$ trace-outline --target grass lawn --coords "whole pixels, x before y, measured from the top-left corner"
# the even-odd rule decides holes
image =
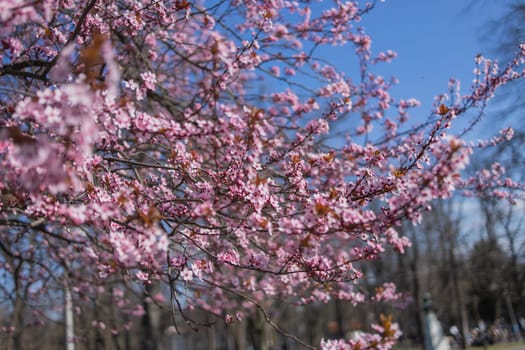
[[[493,344],[495,345],[490,345],[486,348],[489,350],[525,350],[525,341],[521,342],[501,343]],[[422,350],[422,348],[412,347],[403,346],[403,344],[400,344],[393,349],[398,350]],[[483,346],[474,346],[467,349],[474,350],[484,350]],[[452,349],[456,349],[458,348],[454,348]]]
[[[514,342],[510,343],[500,343],[492,345],[490,345],[486,348],[489,350],[500,350],[521,349],[525,349],[525,342]],[[471,347],[471,349],[478,350],[485,349],[482,347],[477,346],[475,347]]]

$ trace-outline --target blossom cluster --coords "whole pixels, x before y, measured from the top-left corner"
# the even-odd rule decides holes
[[[51,1],[33,2],[0,0],[0,81],[2,85],[0,117],[0,238],[5,244],[5,254],[34,264],[33,275],[24,283],[51,291],[54,280],[67,279],[77,297],[87,302],[89,294],[110,292],[104,286],[118,281],[126,286],[163,284],[170,292],[154,300],[168,300],[182,309],[202,308],[231,323],[266,300],[285,300],[299,304],[341,299],[357,304],[367,300],[356,286],[364,276],[356,263],[378,258],[388,246],[402,253],[411,244],[399,228],[405,219],[417,224],[434,199],[450,197],[456,189],[473,187],[520,187],[511,180],[499,180],[503,170],[496,165],[480,173],[476,180],[461,177],[473,148],[450,131],[453,121],[471,107],[482,107],[498,87],[523,76],[523,50],[506,69],[480,57],[472,92],[447,105],[441,100],[424,124],[412,127],[408,123],[408,110],[418,105],[415,99],[397,100],[389,92],[395,82],[373,73],[370,67],[395,59],[395,52],[373,53],[370,38],[358,24],[375,4],[336,1],[319,12],[307,2],[276,0],[202,2],[196,1]],[[387,316],[373,331],[354,340],[322,341],[324,349],[390,348],[401,332]],[[355,80],[315,55],[324,46],[352,45],[359,64],[351,69],[361,78]],[[386,283],[371,301],[398,300],[394,286]],[[144,310],[133,308],[115,288],[111,295],[128,314],[140,316]],[[512,133],[507,131],[489,143],[504,142]],[[9,259],[1,260],[4,271],[14,271]]]

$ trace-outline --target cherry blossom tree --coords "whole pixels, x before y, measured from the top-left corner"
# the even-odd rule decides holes
[[[476,58],[476,73],[470,92],[460,96],[458,82],[451,80],[448,92],[437,98],[433,112],[417,125],[408,120],[408,110],[419,102],[393,98],[388,91],[396,82],[376,74],[375,67],[396,58],[393,51],[373,53],[370,38],[358,23],[377,3],[333,1],[322,4],[285,0],[149,1],[1,0],[0,131],[0,267],[7,281],[0,293],[12,306],[10,323],[1,328],[15,348],[25,325],[22,308],[40,323],[62,310],[64,289],[72,296],[78,314],[82,305],[104,300],[132,318],[147,312],[128,295],[140,286],[154,302],[170,306],[191,328],[202,325],[191,316],[191,310],[202,309],[231,325],[257,309],[269,326],[307,347],[316,349],[276,323],[266,306],[274,300],[298,306],[335,299],[356,303],[398,300],[395,286],[387,284],[373,296],[366,296],[357,288],[363,276],[356,264],[378,257],[388,244],[402,253],[411,243],[396,230],[405,219],[417,223],[435,198],[449,198],[454,190],[493,189],[498,196],[508,198],[520,184],[506,178],[497,165],[469,179],[461,175],[473,150],[509,140],[513,131],[505,129],[491,140],[469,145],[452,128],[455,119],[474,109],[477,117],[497,88],[523,76],[525,45],[519,48],[515,58],[506,68],[480,56]],[[372,332],[350,340],[323,340],[319,347],[327,349],[390,348],[401,333],[389,316],[380,316]],[[323,47],[351,46],[356,58],[341,72],[323,58]],[[92,325],[118,334],[130,324],[105,324],[101,319]],[[474,117],[466,130],[472,129],[478,118]]]

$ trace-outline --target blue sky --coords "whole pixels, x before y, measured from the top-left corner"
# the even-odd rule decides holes
[[[473,78],[474,58],[479,52],[487,57],[493,57],[496,43],[486,40],[486,34],[490,27],[490,22],[503,18],[508,0],[492,0],[476,2],[469,0],[386,0],[386,3],[379,3],[369,16],[363,18],[363,25],[366,31],[372,38],[372,48],[374,52],[392,49],[398,53],[398,58],[380,69],[385,76],[393,75],[400,80],[392,95],[397,98],[417,97],[422,103],[422,108],[411,113],[413,119],[427,116],[435,96],[446,91],[449,78],[452,76],[460,80],[463,94],[468,92]],[[499,130],[512,123],[508,120],[503,121],[498,114],[487,116],[468,138],[473,139],[483,136],[497,134]],[[478,220],[467,221],[463,232],[478,233],[484,232],[483,223]],[[465,213],[471,213],[479,209],[477,202],[472,199],[463,203]],[[497,101],[493,99],[492,106],[488,111],[496,109]]]
[[[480,53],[487,57],[492,57],[496,43],[486,39],[486,34],[493,21],[502,18],[509,0],[485,1],[481,0],[387,0],[383,2],[377,1],[377,5],[370,13],[366,14],[358,25],[363,27],[372,40],[372,50],[373,54],[390,49],[397,53],[398,57],[390,63],[382,63],[373,68],[373,72],[381,74],[386,78],[395,77],[400,83],[391,90],[391,95],[396,99],[417,98],[422,104],[420,108],[410,110],[411,121],[416,124],[429,116],[435,96],[447,92],[449,78],[453,77],[461,82],[461,95],[468,94],[474,77],[475,57]],[[324,47],[316,52],[317,56],[324,58],[351,77],[356,77],[359,71],[353,45],[348,45],[343,47]],[[470,135],[465,135],[467,140],[489,137],[508,126],[508,120],[494,126],[494,118],[485,118]],[[455,132],[461,132],[468,123],[471,117],[456,122]],[[318,4],[312,7],[319,11],[333,2]]]
[[[378,2],[376,8],[363,18],[361,24],[372,39],[372,49],[374,53],[391,49],[398,54],[398,58],[388,64],[381,64],[376,71],[388,78],[395,76],[400,82],[391,92],[396,99],[416,98],[422,102],[421,108],[412,112],[412,118],[417,119],[426,117],[431,108],[435,96],[446,92],[449,78],[453,77],[461,81],[462,94],[467,94],[473,78],[474,58],[479,53],[491,58],[490,49],[496,45],[483,39],[485,30],[491,21],[502,17],[505,7],[506,0],[474,2],[467,0],[387,0],[383,3]],[[352,76],[356,71],[354,54],[350,45],[345,48],[336,47],[325,52],[326,58],[332,63]]]
[[[396,76],[401,81],[395,92],[396,97],[404,98],[413,97],[418,98],[423,104],[421,112],[429,111],[434,96],[446,91],[448,79],[452,76],[462,81],[462,92],[467,92],[473,78],[474,58],[479,52],[490,57],[489,50],[494,44],[483,41],[483,34],[490,20],[495,19],[503,13],[505,1],[490,1],[474,6],[467,0],[388,0],[384,3],[378,3],[377,8],[364,18],[362,24],[373,40],[372,47],[375,52],[391,49],[398,53],[398,58],[388,65],[382,67],[383,74]]]

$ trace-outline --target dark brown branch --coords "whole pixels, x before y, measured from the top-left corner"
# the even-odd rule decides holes
[[[82,27],[86,19],[88,14],[93,8],[98,0],[91,0],[86,6],[81,15],[75,27],[75,29],[64,46],[65,47],[73,42],[79,34]],[[45,69],[42,73],[42,76],[46,76],[58,60],[60,54],[57,54]]]

